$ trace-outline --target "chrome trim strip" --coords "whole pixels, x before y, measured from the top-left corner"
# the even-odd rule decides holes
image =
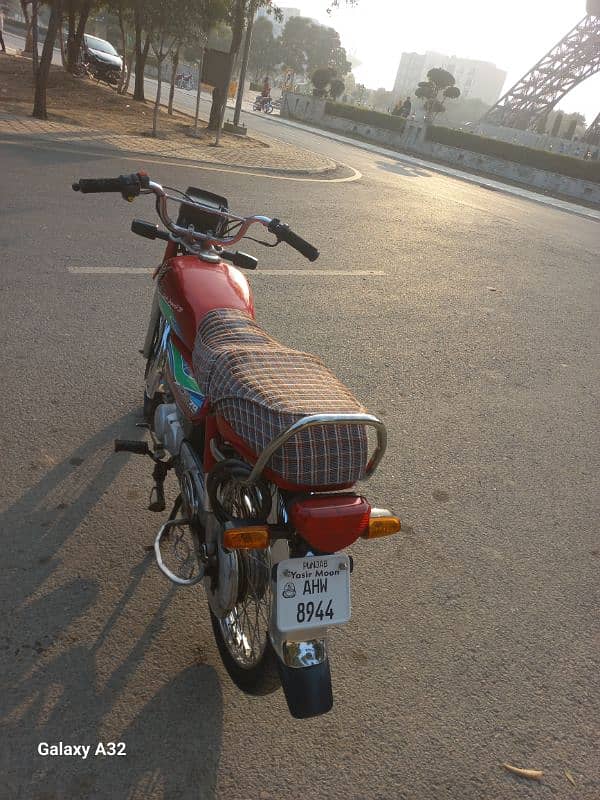
[[[295,435],[312,426],[335,424],[342,425],[361,424],[375,428],[377,435],[377,445],[366,467],[366,477],[370,477],[380,462],[385,452],[387,445],[387,433],[384,423],[375,416],[367,414],[317,414],[304,417],[296,422],[289,428],[269,443],[259,456],[250,474],[245,482],[249,484],[258,481],[269,461],[276,451]]]

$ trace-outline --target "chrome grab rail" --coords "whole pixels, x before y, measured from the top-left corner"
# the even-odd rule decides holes
[[[346,425],[358,424],[375,428],[377,436],[377,445],[366,467],[365,477],[371,477],[384,455],[387,445],[387,433],[384,423],[375,416],[367,414],[316,414],[304,417],[295,423],[269,443],[259,456],[250,474],[244,483],[252,484],[259,480],[265,467],[275,452],[294,436],[307,428],[319,425],[327,425],[331,424]]]

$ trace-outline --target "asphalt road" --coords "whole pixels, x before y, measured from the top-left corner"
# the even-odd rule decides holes
[[[294,347],[316,352],[389,427],[390,447],[385,461],[364,491],[373,504],[389,505],[403,517],[404,531],[395,538],[354,546],[353,620],[330,634],[335,707],[327,717],[303,722],[290,720],[282,694],[248,699],[233,686],[218,659],[202,589],[172,590],[145,551],[163,518],[146,511],[151,462],[110,451],[113,438],[139,436],[143,366],[140,354],[152,288],[149,278],[132,274],[84,275],[68,272],[74,267],[154,266],[162,248],[127,233],[132,216],[153,219],[149,200],[131,207],[108,196],[78,196],[68,188],[78,175],[115,175],[139,166],[139,160],[0,143],[0,220],[4,413],[1,525],[5,556],[1,590],[4,622],[1,641],[2,797],[11,800],[129,800],[364,799],[599,798],[600,666],[598,496],[598,223],[496,193],[290,129],[285,131],[361,171],[361,180],[343,183],[295,181],[149,163],[149,172],[170,186],[200,185],[229,197],[233,209],[280,216],[322,249],[318,264],[310,265],[291,249],[264,250],[248,243],[266,269],[348,270],[348,275],[252,274],[258,317],[268,330]],[[72,744],[125,741],[126,757],[41,757],[38,742]],[[541,783],[519,779],[502,770],[502,761],[545,771]],[[364,268],[382,271],[382,276],[351,276]]]

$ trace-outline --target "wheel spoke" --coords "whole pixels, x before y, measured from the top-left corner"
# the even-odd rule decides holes
[[[226,617],[220,621],[223,637],[232,656],[241,667],[252,668],[261,660],[268,641],[270,623],[271,601],[270,576],[270,552],[258,551],[248,551],[240,555],[240,569],[243,573],[247,588],[245,594]],[[233,498],[231,496],[226,499],[233,505],[239,502],[240,508],[244,502],[244,495]]]

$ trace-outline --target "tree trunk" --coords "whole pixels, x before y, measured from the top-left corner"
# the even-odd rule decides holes
[[[152,136],[157,137],[158,120],[160,105],[161,94],[162,78],[162,68],[163,60],[157,59],[158,65],[158,70],[157,85],[156,96],[153,114]]]
[[[130,66],[126,51],[127,47],[127,39],[123,14],[123,2],[119,2],[118,15],[119,25],[121,36],[121,46],[123,63],[123,67],[117,89],[118,94],[122,94],[126,93],[127,89],[124,89],[125,83],[129,83]]]
[[[219,114],[217,128],[217,133],[214,144],[218,148],[221,135],[221,129],[223,126],[223,119],[225,116],[225,110],[227,106],[227,96],[229,93],[229,85],[231,82],[231,76],[233,72],[233,64],[238,53],[244,32],[244,23],[246,7],[246,0],[236,0],[233,17],[231,45],[229,49],[229,61],[221,94],[222,101],[218,110]],[[213,94],[213,105],[214,103],[214,92]],[[211,107],[211,118],[213,111]]]
[[[25,44],[23,52],[27,53],[31,53],[33,48],[32,33],[32,20],[28,10],[29,0],[20,0],[21,9],[24,17],[26,25]]]
[[[197,92],[195,113],[194,130],[194,135],[197,136],[198,134],[198,125],[200,102],[202,83],[202,75],[204,55],[204,48],[202,48],[201,57],[198,63],[198,83]]]
[[[172,57],[172,71],[170,85],[168,105],[168,114],[173,116],[173,106],[175,86],[175,80],[179,62],[179,58],[180,50],[181,45],[178,45],[175,50]]]
[[[61,24],[59,25],[58,34],[59,43],[61,58],[61,62],[64,69],[67,65],[67,59],[66,44],[64,40],[62,17],[61,18]]]
[[[71,44],[71,46],[68,50],[68,70],[73,71],[76,67],[83,44],[83,38],[87,22],[93,4],[93,0],[87,0],[81,7],[77,24]],[[68,21],[71,23],[71,19]]]
[[[239,82],[233,121],[235,127],[239,125],[247,69],[252,37],[252,32],[257,5],[258,0],[251,0],[248,14],[248,18],[240,71],[239,78]]]
[[[136,8],[136,30],[135,34],[136,38],[135,47],[135,79],[133,99],[141,102],[145,102],[144,81],[144,74],[146,59],[148,54],[150,43],[150,35],[148,34],[144,45],[142,47],[142,18],[141,11],[138,13]]]
[[[131,74],[133,70],[133,63],[135,55],[133,49],[129,56],[126,67],[127,70],[124,83],[119,92],[120,94],[124,95],[128,93],[130,82]]]
[[[35,88],[34,104],[32,116],[39,119],[47,120],[46,93],[48,80],[52,58],[54,45],[58,29],[62,16],[62,4],[61,0],[55,0],[52,4],[46,37],[44,43],[39,67],[36,75]]]
[[[32,61],[34,80],[35,80],[38,70],[39,65],[38,42],[38,0],[32,0],[31,30],[32,42],[31,53],[32,51]]]
[[[75,36],[76,20],[74,3],[69,1],[67,9],[67,18],[68,22],[67,29],[67,41],[66,45],[67,65],[67,70],[73,72],[78,62],[78,54],[75,47]]]
[[[135,47],[135,78],[133,99],[141,102],[145,102],[144,82],[144,74],[146,59],[149,51],[150,43],[150,31],[147,32],[145,44],[142,44],[143,24],[144,16],[143,18],[144,5],[143,0],[136,0],[134,7]]]

